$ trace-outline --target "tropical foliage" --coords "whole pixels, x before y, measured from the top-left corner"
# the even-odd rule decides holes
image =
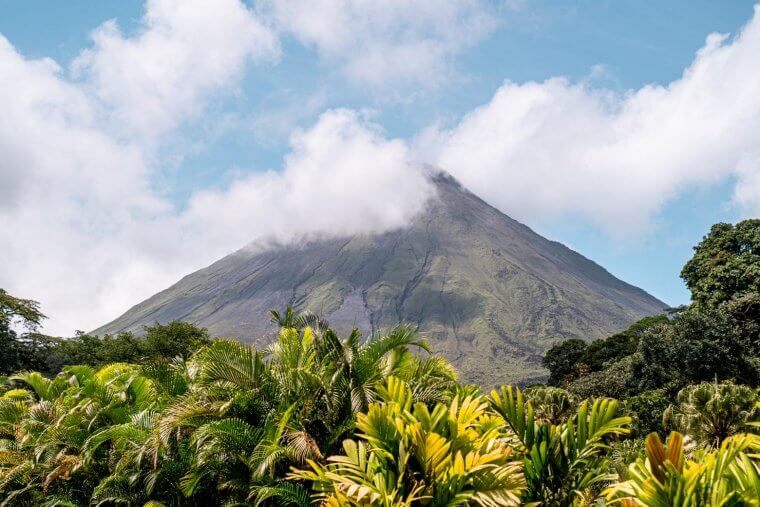
[[[363,340],[356,331],[343,338],[312,315],[275,316],[282,326],[274,344],[262,350],[229,340],[213,340],[188,357],[158,358],[138,364],[114,363],[100,367],[68,366],[52,378],[28,370],[3,379],[0,385],[0,497],[3,505],[313,505],[462,505],[505,506],[531,503],[545,505],[583,505],[606,500],[649,505],[646,494],[657,480],[667,488],[693,487],[715,474],[716,491],[737,490],[737,499],[751,498],[758,468],[756,442],[748,423],[744,432],[723,439],[720,448],[710,451],[711,439],[684,465],[677,464],[665,484],[629,435],[631,420],[620,403],[608,398],[579,400],[561,388],[533,387],[526,394],[508,385],[483,396],[477,387],[460,385],[449,363],[423,353],[427,346],[410,328],[401,326],[386,335]],[[697,404],[699,389],[682,393],[682,404],[675,408],[694,442],[704,441],[698,425],[687,422],[713,411],[722,419],[726,403]],[[741,421],[752,423],[755,391],[720,384],[720,396],[748,408]]]
[[[97,369],[87,366],[70,366],[51,379],[36,372],[25,372],[6,378],[0,403],[0,495],[7,505],[63,504],[84,505],[89,503],[139,505],[151,501],[175,505],[209,505],[240,502],[305,505],[310,503],[308,489],[283,479],[289,468],[308,459],[317,460],[340,449],[344,438],[353,434],[355,415],[374,403],[378,386],[392,375],[404,380],[414,402],[427,403],[451,398],[456,378],[452,368],[439,358],[419,359],[409,348],[427,349],[426,343],[407,327],[400,326],[386,335],[362,341],[357,331],[341,340],[333,330],[307,315],[281,329],[277,340],[263,351],[229,340],[215,340],[187,358],[157,359],[140,364],[114,363]]]
[[[488,401],[483,396],[457,394],[448,406],[437,402],[431,410],[425,403],[415,402],[411,388],[403,381],[389,376],[387,383],[378,389],[378,402],[372,404],[367,412],[358,415],[357,426],[359,440],[349,439],[343,442],[344,454],[330,457],[324,465],[309,459],[310,470],[294,472],[290,477],[312,481],[321,501],[328,505],[361,505],[366,504],[388,506],[432,505],[437,506],[460,505],[518,505],[525,484],[521,467],[508,441],[504,426],[488,408]]]
[[[626,506],[690,506],[730,506],[757,505],[760,501],[760,470],[755,454],[760,448],[760,438],[755,435],[741,434],[726,439],[719,448],[705,454],[695,461],[685,456],[683,435],[673,431],[664,446],[656,433],[646,437],[646,459],[640,457],[629,467],[629,480],[615,485],[607,490],[607,498],[614,503],[619,502]]]
[[[626,331],[588,344],[578,339],[565,340],[550,348],[543,359],[550,373],[548,384],[562,387],[581,398],[606,396],[626,400],[626,406],[634,415],[636,435],[644,436],[650,431],[657,431],[664,437],[667,429],[660,415],[669,404],[679,404],[678,392],[692,385],[704,383],[730,383],[756,388],[760,382],[760,220],[752,219],[735,224],[716,224],[695,248],[695,255],[685,266],[681,275],[692,293],[692,304],[669,310],[666,315],[648,317],[634,324]]]
[[[526,477],[527,488],[524,500],[537,501],[544,505],[571,505],[576,501],[593,499],[598,491],[598,485],[613,478],[603,472],[604,458],[610,438],[627,434],[631,418],[618,416],[618,402],[611,399],[587,400],[581,403],[575,415],[564,423],[557,425],[537,417],[533,406],[527,402],[519,389],[508,386],[491,392],[490,399],[492,407],[504,420],[513,434],[523,458],[524,473]]]
[[[559,343],[544,356],[551,386],[498,387],[486,395],[476,386],[459,384],[453,365],[433,354],[415,330],[402,324],[386,334],[362,338],[357,329],[342,337],[315,315],[271,312],[277,338],[264,348],[225,339],[212,340],[205,330],[180,322],[151,326],[139,337],[128,333],[102,337],[81,334],[65,341],[36,333],[43,316],[36,302],[0,292],[0,410],[0,506],[299,506],[320,505],[441,506],[478,505],[487,507],[521,505],[727,506],[760,505],[760,354],[760,318],[758,289],[760,220],[735,226],[716,225],[682,275],[694,292],[692,305],[638,322],[625,331],[590,344],[575,339]]]
[[[692,436],[701,443],[715,447],[719,446],[725,439],[734,434],[747,431],[747,424],[758,419],[758,411],[755,405],[757,397],[753,389],[747,387],[727,382],[723,383],[703,383],[686,387],[678,393],[677,403],[668,407],[664,414],[665,425]]]
[[[527,389],[524,392],[526,399],[530,401],[534,409],[536,417],[554,424],[560,423],[566,421],[574,412],[578,404],[577,397],[571,393],[563,389],[555,387],[538,385]]]

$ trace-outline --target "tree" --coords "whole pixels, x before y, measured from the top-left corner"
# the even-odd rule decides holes
[[[588,344],[578,339],[565,340],[549,349],[543,359],[543,364],[551,373],[547,384],[556,386],[560,385],[565,386],[590,374],[600,372],[606,368],[627,358],[636,352],[641,337],[653,330],[668,326],[671,322],[667,315],[661,314],[644,318],[632,324],[626,330],[603,339],[595,340]],[[613,394],[601,394],[607,396],[618,396],[618,390]]]
[[[636,351],[640,337],[652,329],[670,324],[670,319],[663,314],[646,317],[634,323],[624,331],[599,340],[595,340],[589,344],[579,361],[587,366],[590,372],[600,371],[610,364],[629,356]]]
[[[689,307],[675,316],[670,325],[654,328],[642,336],[632,362],[631,393],[637,393],[649,390],[664,388],[672,396],[681,388],[691,383],[715,380],[735,380],[746,385],[757,385],[760,376],[752,349],[744,338],[736,333],[735,319],[720,310]]]
[[[682,270],[681,275],[692,293],[692,300],[700,306],[716,308],[729,301],[751,294],[760,294],[760,219],[751,219],[740,222],[734,226],[730,224],[720,223],[713,225],[710,231],[694,249],[695,253]]]
[[[9,374],[24,369],[37,367],[39,363],[34,356],[34,343],[28,344],[45,315],[41,313],[38,302],[28,299],[16,298],[0,288],[0,374]],[[14,325],[20,325],[27,331],[19,337],[17,332],[13,329]]]
[[[758,398],[754,390],[746,386],[736,385],[730,382],[720,383],[704,383],[688,386],[678,393],[676,404],[668,407],[663,416],[664,424],[703,443],[717,448],[728,436],[748,430],[747,424],[757,418],[757,411],[755,404]]]
[[[157,324],[145,327],[144,354],[148,357],[157,357],[170,358],[179,356],[186,360],[192,353],[210,342],[210,337],[206,328],[200,328],[190,323],[178,321],[173,321],[167,324]]]
[[[549,370],[550,374],[547,383],[552,386],[557,386],[567,381],[567,379],[575,374],[577,370],[577,365],[583,357],[588,345],[583,340],[577,339],[569,339],[557,344],[553,346],[547,351],[542,360],[543,366]]]
[[[30,299],[23,299],[15,297],[9,294],[4,290],[0,288],[0,326],[9,326],[13,324],[14,320],[20,321],[24,327],[31,331],[37,329],[41,322],[46,316],[41,313],[38,302]]]
[[[568,384],[567,389],[580,398],[597,398],[604,397],[620,399],[626,398],[630,392],[630,386],[632,379],[632,356],[628,356],[611,364],[610,364],[602,370],[591,372],[579,377]]]
[[[720,223],[713,226],[708,234],[695,248],[695,254],[684,266],[681,275],[692,293],[692,300],[699,309],[717,309],[727,313],[735,320],[736,333],[744,339],[747,348],[751,350],[756,363],[760,363],[760,291],[760,219],[751,219],[740,222],[734,226],[730,224]]]
[[[634,396],[627,398],[624,402],[624,406],[631,414],[633,419],[632,428],[632,434],[638,438],[642,438],[651,433],[656,432],[662,434],[663,430],[663,414],[670,404],[671,400],[663,390],[655,390],[651,391],[646,391]]]

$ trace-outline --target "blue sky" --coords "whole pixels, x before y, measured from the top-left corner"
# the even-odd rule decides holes
[[[722,117],[735,90],[760,90],[744,47],[753,42],[733,39],[753,17],[753,2],[555,1],[456,1],[441,10],[435,2],[389,2],[387,7],[360,2],[316,2],[312,13],[287,1],[174,3],[170,0],[69,2],[27,0],[2,4],[0,30],[10,46],[0,53],[0,82],[6,71],[5,99],[27,105],[47,128],[60,127],[75,148],[50,147],[54,161],[0,166],[10,182],[19,181],[19,205],[0,209],[24,231],[0,239],[11,244],[0,280],[17,293],[42,300],[56,331],[94,327],[180,276],[253,239],[281,235],[290,227],[298,234],[379,230],[401,224],[416,209],[400,202],[401,211],[388,214],[367,201],[425,194],[424,182],[381,165],[410,160],[438,164],[506,213],[595,260],[615,274],[674,305],[688,302],[688,293],[677,275],[694,245],[716,221],[736,221],[757,211],[757,136],[749,132],[758,122],[758,94],[740,99],[747,103]],[[311,230],[284,220],[262,228],[279,206],[296,221],[325,211],[291,208],[290,189],[321,181],[340,181],[335,198],[363,208],[354,222],[327,216]],[[0,152],[19,141],[23,127],[41,136],[4,158],[29,161],[51,141],[32,123],[0,130]],[[694,105],[696,111],[668,128],[679,131],[672,142],[648,131]],[[76,292],[52,293],[48,280],[66,279],[74,266]],[[50,250],[42,246],[60,233],[56,248],[67,254],[24,257],[18,252]],[[734,34],[697,58],[709,33]],[[389,185],[387,193],[350,184],[351,178]],[[740,130],[735,146],[722,140],[715,127]],[[628,158],[631,162],[606,172],[602,157]],[[577,154],[574,145],[599,131],[600,138]],[[319,145],[346,151],[335,157],[337,170]],[[52,204],[45,213],[23,207],[33,201]],[[652,153],[622,151],[630,128],[630,143]],[[533,127],[528,140],[521,129],[535,118],[548,118]],[[94,313],[83,310],[93,298],[104,302]],[[407,182],[405,192],[394,192],[394,177]],[[684,135],[695,118],[707,126]],[[566,132],[587,129],[588,133],[564,140]],[[355,159],[356,148],[366,146],[367,159]],[[726,74],[725,87],[709,72]],[[14,98],[41,91],[27,102]],[[682,76],[694,64],[694,77]],[[526,106],[526,116],[511,117]]]

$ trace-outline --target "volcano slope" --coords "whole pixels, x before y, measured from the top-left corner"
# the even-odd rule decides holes
[[[639,318],[661,312],[667,305],[646,292],[620,280],[595,263],[563,245],[543,237],[484,202],[447,175],[433,177],[437,195],[407,227],[381,234],[319,240],[267,249],[244,248],[190,275],[131,309],[93,333],[140,332],[144,325],[182,319],[207,328],[215,336],[232,337],[246,341],[266,341],[273,330],[267,311],[291,305],[297,310],[309,310],[326,318],[335,329],[345,332],[355,325],[366,334],[383,332],[400,322],[413,323],[426,335],[434,351],[448,357],[458,369],[462,380],[486,386],[510,382],[528,383],[546,376],[540,364],[542,353],[555,342],[568,338],[597,339],[618,332]]]

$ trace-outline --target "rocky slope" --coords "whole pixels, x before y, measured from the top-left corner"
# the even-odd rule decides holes
[[[486,385],[505,382],[527,382],[545,375],[540,365],[540,356],[553,342],[572,337],[591,340],[617,332],[641,317],[659,312],[667,305],[642,290],[617,279],[600,266],[559,243],[546,239],[477,198],[448,176],[435,176],[438,197],[406,228],[381,234],[315,241],[257,252],[246,247],[191,275],[127,311],[123,316],[95,331],[99,334],[128,330],[139,331],[145,324],[181,319],[207,327],[213,335],[234,337],[251,342],[271,332],[267,311],[289,305],[321,314],[340,331],[356,325],[366,333],[383,331],[400,322],[412,322],[427,334],[434,349],[454,362],[464,380]]]

